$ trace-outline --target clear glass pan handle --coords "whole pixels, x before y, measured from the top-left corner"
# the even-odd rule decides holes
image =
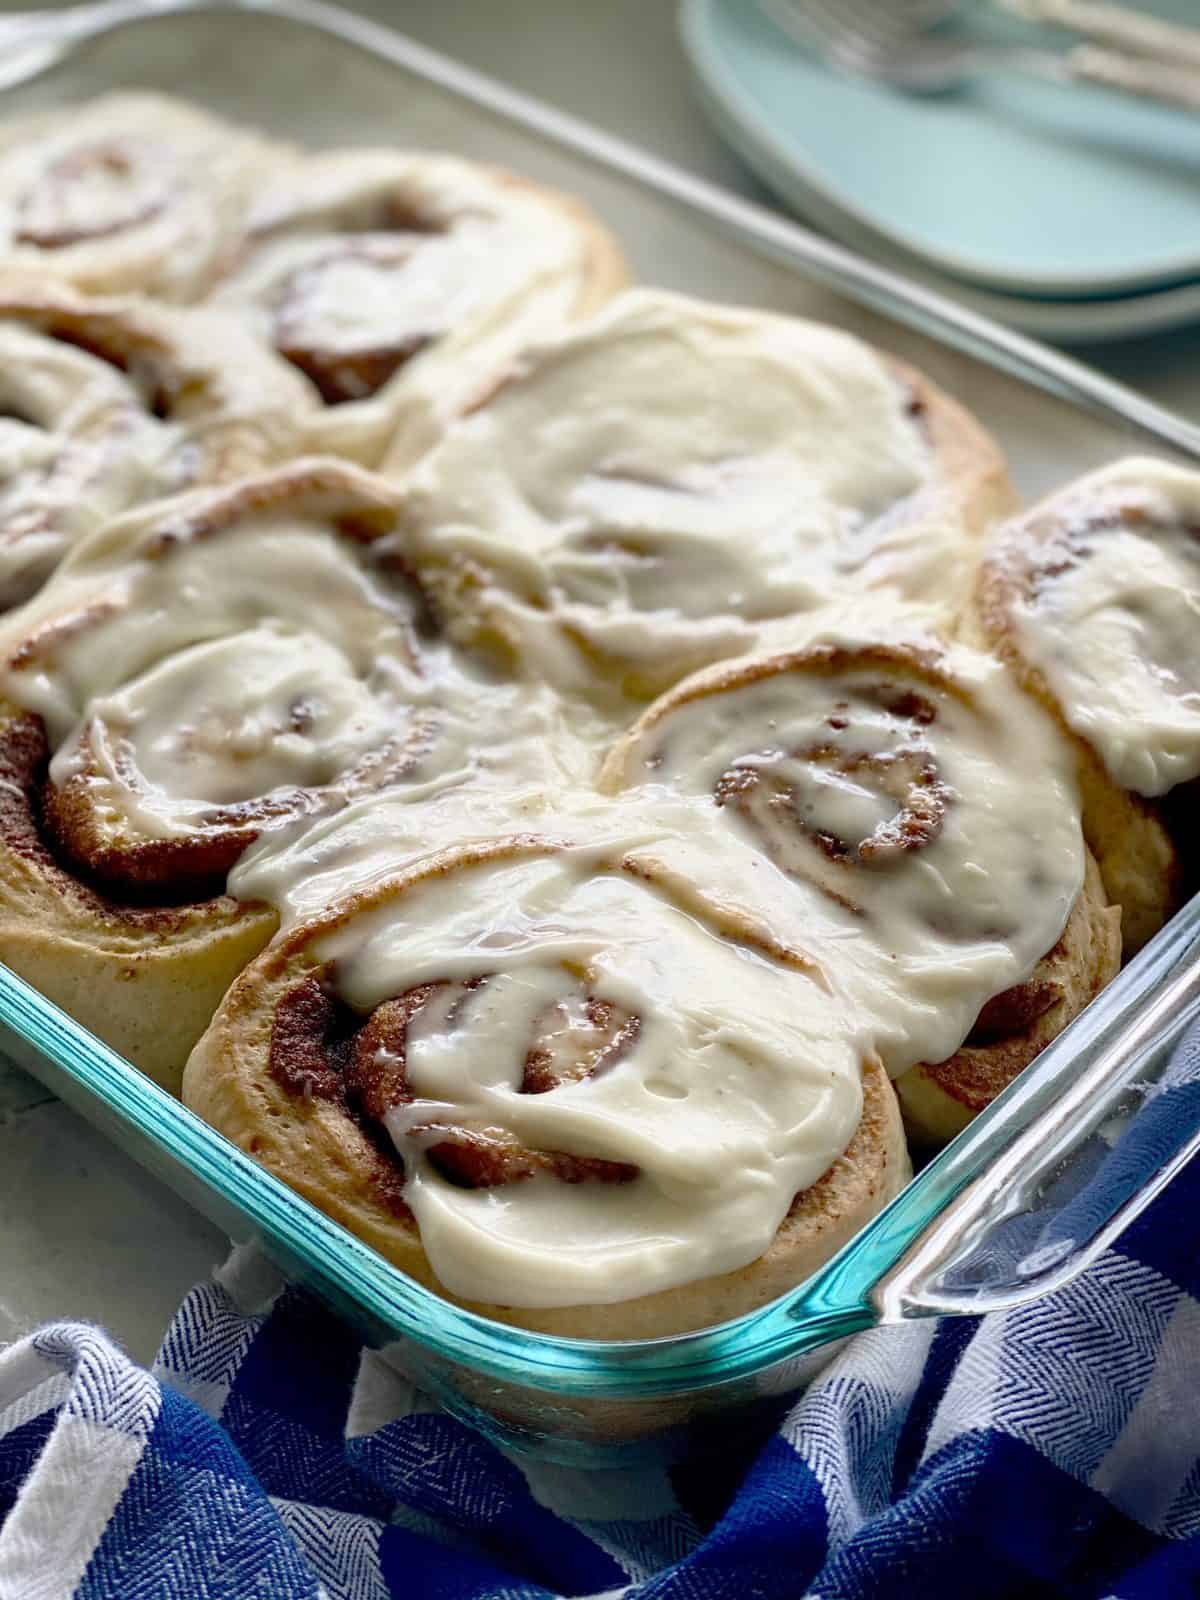
[[[1200,1039],[1180,1051],[1180,1041],[1200,1016],[1200,900],[1199,896],[1041,1056],[1036,1066],[984,1115],[992,1125],[993,1153],[985,1168],[965,1184],[877,1283],[870,1297],[880,1321],[890,1322],[923,1315],[972,1314],[1010,1307],[1047,1294],[1077,1276],[1130,1224],[1200,1147]],[[956,1180],[955,1144],[918,1180],[940,1188]],[[972,1146],[984,1130],[982,1117],[972,1128]],[[1014,1136],[997,1152],[1008,1126]]]

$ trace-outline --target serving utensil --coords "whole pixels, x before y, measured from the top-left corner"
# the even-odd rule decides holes
[[[1020,73],[1062,83],[1089,83],[1187,110],[1200,111],[1200,65],[1193,66],[1175,50],[1170,61],[1089,43],[1058,51],[1035,47],[984,44],[928,32],[931,25],[950,13],[929,0],[759,0],[766,14],[790,36],[837,68],[917,94],[937,94],[959,88],[982,75],[999,71]],[[1051,20],[1062,26],[1065,13],[1080,9],[1069,0],[1039,0],[1058,12]],[[1087,12],[1110,12],[1115,8],[1087,6]],[[1154,35],[1161,48],[1170,49],[1170,41]],[[1196,44],[1200,63],[1200,34]]]

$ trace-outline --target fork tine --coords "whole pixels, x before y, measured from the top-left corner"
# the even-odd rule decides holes
[[[832,42],[827,22],[814,17],[806,0],[759,0],[760,10],[792,39],[806,49],[827,50]]]
[[[875,52],[905,40],[915,32],[912,23],[897,18],[887,7],[875,4],[873,0],[784,0],[794,12],[805,12],[821,30],[826,48],[842,56],[865,50]]]
[[[859,30],[835,4],[826,4],[821,0],[761,0],[762,9],[792,38],[802,46],[823,55],[839,52],[859,37]]]
[[[762,0],[763,8],[775,22],[800,43],[832,55],[849,64],[869,58],[877,58],[880,52],[914,38],[954,9],[954,0]]]

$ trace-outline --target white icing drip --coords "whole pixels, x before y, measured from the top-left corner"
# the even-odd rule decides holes
[[[457,423],[413,475],[417,548],[431,561],[473,562],[483,571],[482,609],[558,677],[573,676],[560,641],[569,633],[611,657],[678,677],[694,665],[751,647],[762,622],[814,608],[853,579],[904,585],[906,568],[895,552],[897,502],[911,500],[907,537],[957,562],[963,535],[935,510],[922,514],[919,495],[930,480],[930,452],[910,414],[903,385],[874,353],[846,334],[790,319],[725,310],[656,291],[634,291],[529,358],[524,373],[477,412]]]
[[[1181,783],[1200,776],[1200,474],[1150,460],[1131,460],[1087,477],[1034,510],[1028,522],[1061,521],[1063,533],[1034,553],[1034,590],[1019,595],[1012,608],[1021,654],[1042,672],[1071,727],[1097,751],[1111,777],[1121,786],[1147,797],[1162,796]],[[1019,523],[997,549],[996,559],[1021,561],[1030,549]],[[1061,560],[1067,564],[1055,574],[1035,570]]]
[[[335,962],[342,994],[363,1012],[424,981],[495,975],[448,1014],[443,1007],[410,1033],[409,1075],[418,1100],[387,1117],[410,1176],[405,1191],[435,1272],[452,1292],[507,1304],[566,1305],[615,1301],[745,1265],[767,1248],[795,1194],[820,1178],[851,1139],[861,1114],[860,1049],[844,1003],[803,972],[730,942],[636,878],[610,871],[592,850],[468,866],[420,885],[319,942],[318,957]],[[629,1183],[527,1181],[474,1192],[451,1185],[433,1168],[415,1128],[437,1117],[504,1128],[529,1147],[635,1164],[640,1175]],[[536,1020],[557,1003],[588,992],[641,1018],[636,1038],[614,1063],[591,1078],[533,1094],[518,1089]]]
[[[586,818],[589,829],[613,826],[612,810],[586,789],[615,730],[580,708],[570,706],[544,687],[479,680],[464,663],[443,656],[441,667],[427,667],[439,707],[436,758],[424,762],[402,788],[356,800],[333,816],[315,823],[303,822],[265,835],[245,853],[229,878],[230,891],[242,899],[269,901],[289,928],[318,915],[331,904],[394,875],[398,868],[451,845],[519,831],[557,831],[565,819]]]
[[[990,997],[1023,980],[1059,936],[1082,883],[1083,849],[1070,759],[1051,724],[992,659],[915,634],[912,612],[881,636],[928,650],[962,694],[914,680],[936,716],[914,725],[868,692],[877,681],[908,687],[884,668],[851,673],[831,694],[854,712],[846,730],[829,729],[830,679],[787,674],[683,704],[628,747],[622,775],[633,787],[610,798],[583,788],[584,768],[518,792],[450,787],[403,811],[398,798],[355,806],[282,849],[260,849],[234,881],[281,906],[291,926],[441,848],[524,829],[588,842],[557,857],[456,869],[355,918],[314,947],[319,960],[333,960],[340,994],[362,1013],[425,982],[489,980],[465,996],[458,986],[412,1023],[408,1069],[417,1103],[395,1108],[387,1121],[410,1175],[405,1191],[438,1278],[460,1295],[508,1304],[553,1305],[626,1298],[742,1265],[765,1249],[793,1193],[829,1167],[854,1125],[840,1098],[796,1109],[825,1067],[877,1050],[893,1072],[953,1053]],[[711,799],[720,776],[738,764],[788,782],[809,825],[856,843],[894,819],[896,807],[854,755],[889,756],[927,740],[947,791],[940,831],[925,851],[851,869],[842,883],[822,853],[785,835],[782,860],[772,861],[738,812]],[[650,1022],[618,1067],[537,1095],[517,1084],[536,1020],[557,1003],[578,1008],[582,972],[588,991]],[[632,1182],[567,1184],[546,1176],[474,1191],[456,1186],[430,1161],[430,1124],[501,1128],[528,1147],[636,1165],[641,1175]],[[762,951],[784,946],[812,953],[832,985],[828,994]],[[806,644],[871,645],[840,617],[809,626]],[[850,760],[812,766],[794,753],[832,740]],[[654,888],[605,868],[626,858],[651,872]],[[829,897],[821,883],[857,897],[858,913]]]

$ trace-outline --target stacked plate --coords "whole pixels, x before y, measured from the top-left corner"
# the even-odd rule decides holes
[[[715,123],[748,163],[792,208],[834,236],[1010,325],[1061,342],[1098,342],[1200,321],[1200,116],[1091,87],[1057,84],[1009,73],[991,72],[948,94],[921,97],[838,71],[802,51],[754,0],[682,0],[681,31],[686,50]],[[1056,42],[980,3],[950,26],[986,42]],[[1155,0],[1154,14],[1196,24],[1196,0]]]

